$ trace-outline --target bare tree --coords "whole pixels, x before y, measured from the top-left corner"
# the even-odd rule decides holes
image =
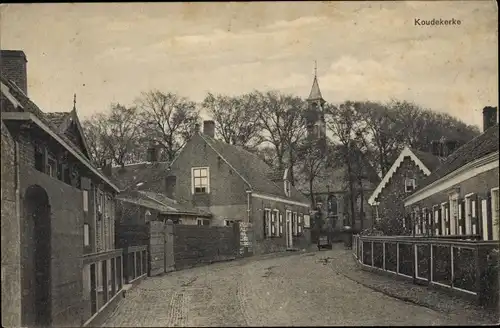
[[[324,141],[311,138],[307,138],[300,142],[297,148],[297,159],[300,175],[304,177],[307,183],[308,190],[313,208],[315,208],[316,201],[315,201],[313,185],[315,180],[320,177],[322,173],[331,168],[333,159],[334,152],[331,145],[323,145]]]
[[[241,146],[249,150],[257,147],[262,142],[262,138],[260,134],[261,128],[259,119],[255,109],[256,95],[251,93],[242,95],[237,97],[233,97],[221,95],[214,95],[209,93],[202,103],[202,107],[206,109],[211,115],[216,125],[216,131],[223,141],[229,144]]]
[[[346,179],[348,191],[349,204],[351,217],[350,218],[350,224],[354,225],[355,221],[355,211],[356,191],[355,193],[356,174],[355,165],[353,161],[354,157],[353,155],[357,149],[354,141],[359,133],[363,128],[361,126],[362,122],[359,114],[356,110],[354,102],[348,101],[337,106],[333,106],[329,104],[325,105],[325,110],[328,115],[327,118],[327,127],[338,141],[343,157],[346,168]]]
[[[82,122],[82,125],[87,143],[88,144],[91,158],[94,164],[99,167],[103,167],[105,164],[107,159],[111,159],[112,158],[110,146],[109,144],[105,142],[105,138],[104,134],[106,130],[105,126],[107,118],[104,114],[97,114]]]
[[[256,92],[256,108],[260,123],[264,132],[263,136],[263,141],[268,142],[274,149],[276,160],[276,164],[275,171],[283,172],[286,167],[291,169],[292,183],[294,183],[295,178],[293,169],[296,159],[296,150],[299,140],[305,136],[306,131],[303,114],[305,107],[304,101],[298,97],[283,94],[276,92],[270,92],[264,93]]]
[[[166,160],[172,161],[182,147],[192,136],[195,132],[195,126],[199,120],[199,114],[195,103],[177,95],[172,93],[164,93],[157,90],[143,93],[137,101],[137,105],[141,112],[141,123],[142,127],[145,131],[147,139],[151,142],[155,142],[163,146]]]
[[[103,165],[106,159],[113,159],[116,164],[122,166],[134,160],[134,149],[137,145],[139,136],[138,113],[136,107],[126,107],[118,103],[111,105],[110,111],[106,113],[97,114],[84,123],[86,134],[89,139],[91,146],[91,151],[95,157],[99,166]]]

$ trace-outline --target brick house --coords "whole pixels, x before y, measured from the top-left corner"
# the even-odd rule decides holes
[[[255,155],[238,147],[214,139],[215,125],[213,121],[205,121],[203,133],[199,131],[188,141],[171,165],[170,175],[176,177],[176,184],[173,188],[177,201],[185,202],[211,213],[213,225],[228,225],[237,220],[246,232],[242,239],[243,245],[248,238],[248,249],[252,248],[254,254],[273,252],[287,249],[307,247],[310,243],[309,226],[309,201],[291,185],[289,171],[285,170],[279,178],[273,180],[271,168]]]
[[[422,181],[419,187],[403,201],[407,213],[406,224],[411,225],[414,235],[452,236],[458,238],[473,238],[487,240],[499,240],[499,169],[499,140],[498,111],[496,107],[484,107],[483,112],[483,133],[459,148],[445,160],[443,164]]]
[[[36,325],[79,326],[92,316],[96,309],[92,310],[91,299],[99,297],[97,293],[91,294],[90,279],[97,280],[97,291],[103,283],[102,273],[106,270],[88,262],[92,256],[106,253],[115,249],[113,236],[115,196],[120,189],[100,172],[91,162],[75,109],[67,115],[67,120],[54,124],[53,116],[45,114],[28,96],[27,84],[26,57],[23,51],[1,50],[2,75],[1,79],[2,157],[2,250],[8,253],[2,259],[2,324],[6,326],[29,326]],[[107,299],[101,299],[99,305],[104,306]],[[108,269],[107,278],[112,278]]]
[[[380,228],[387,234],[402,234],[406,226],[403,226],[404,221],[400,219],[405,218],[405,210],[403,200],[407,196],[428,176],[441,164],[441,158],[433,154],[405,147],[382,179],[369,198],[368,203],[373,207],[375,216],[377,222],[381,222]]]

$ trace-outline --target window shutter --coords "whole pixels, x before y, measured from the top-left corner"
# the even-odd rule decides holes
[[[274,236],[275,234],[275,215],[276,215],[274,211],[273,212],[271,218],[271,235]]]
[[[299,214],[299,219],[298,217],[299,221],[298,224],[299,236],[302,233],[303,229],[303,220],[302,218],[303,214]]]
[[[471,205],[472,211],[472,218],[473,230],[473,234],[480,235],[481,235],[481,229],[480,218],[480,200],[478,195],[477,194],[472,197],[471,196],[472,202],[472,207]]]
[[[465,219],[465,213],[466,215],[465,206],[465,199],[459,202],[459,233],[462,235],[466,234]]]
[[[487,215],[486,220],[487,232],[487,236],[488,240],[492,240],[493,239],[493,235],[492,230],[493,226],[492,203],[492,196],[490,191],[489,190],[486,197],[487,203]]]
[[[450,223],[450,205],[448,201],[445,206],[445,213],[446,225],[445,223],[446,229],[446,235],[450,235],[451,234]]]
[[[279,236],[282,236],[283,232],[283,216],[280,212],[279,214]]]
[[[263,213],[263,229],[264,237],[267,237],[267,225],[266,214],[266,210],[264,210]]]

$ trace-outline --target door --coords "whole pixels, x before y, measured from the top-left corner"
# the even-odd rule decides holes
[[[36,184],[27,188],[24,199],[24,205],[25,213],[24,218],[25,230],[23,233],[23,270],[22,274],[23,288],[23,308],[28,310],[23,313],[23,326],[47,326],[51,325],[51,219],[51,213],[48,196],[45,190]]]
[[[293,225],[292,218],[292,212],[286,212],[286,244],[287,248],[292,248],[293,246],[292,223]]]

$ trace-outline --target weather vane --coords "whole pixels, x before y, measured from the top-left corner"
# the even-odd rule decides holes
[[[315,62],[314,71],[314,75],[317,76],[317,62],[315,59],[314,64]]]
[[[76,111],[76,92],[74,95],[73,106],[73,110]]]

